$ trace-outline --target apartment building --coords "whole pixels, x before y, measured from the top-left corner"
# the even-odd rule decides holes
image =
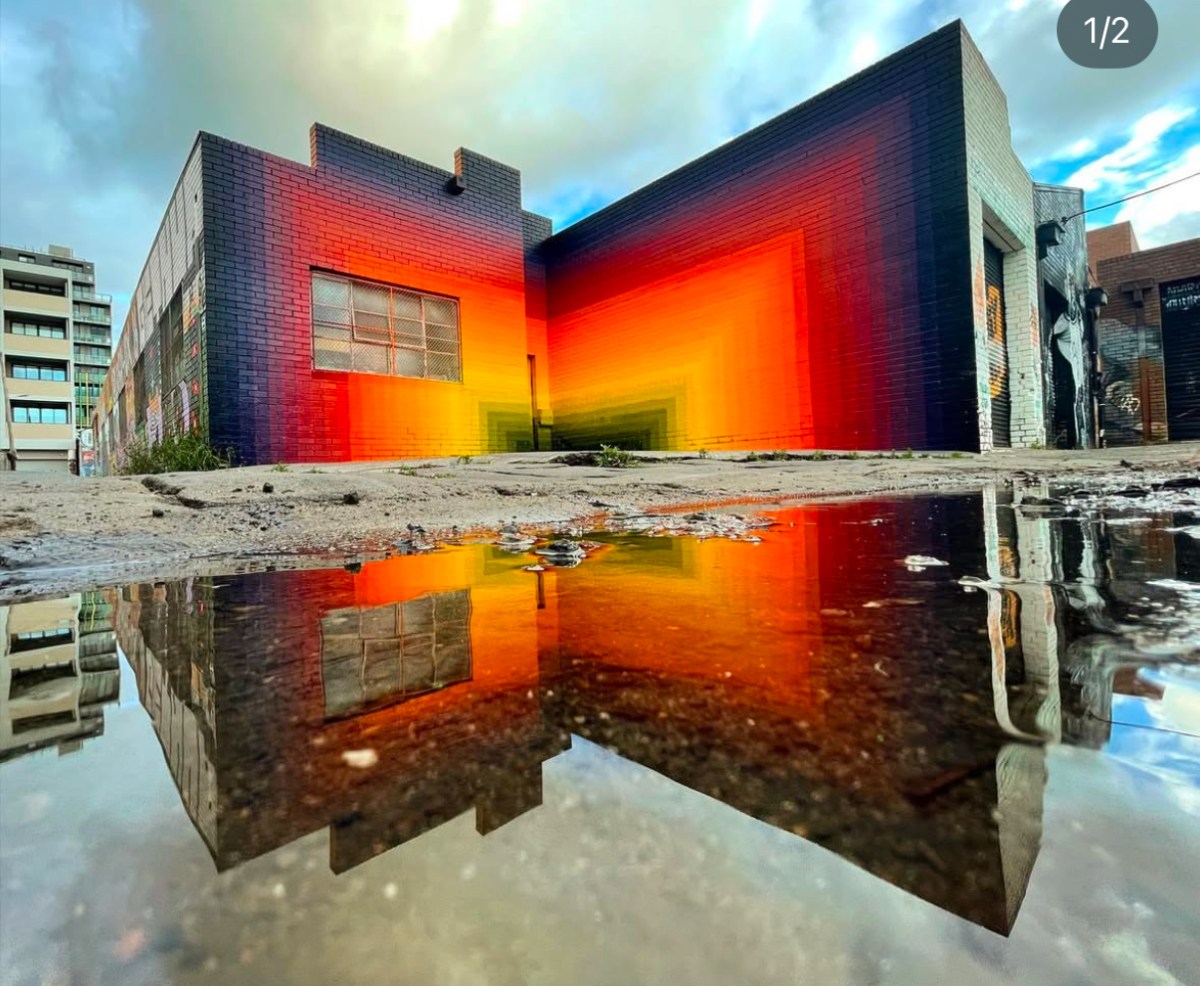
[[[0,762],[55,745],[61,754],[75,751],[85,739],[103,734],[103,706],[118,699],[120,676],[110,605],[98,591],[61,598],[0,607]]]
[[[96,293],[94,263],[74,257],[71,248],[51,245],[45,252],[0,246],[0,314],[4,325],[0,343],[0,451],[0,469],[90,472],[92,442],[91,421],[111,358],[111,295]]]

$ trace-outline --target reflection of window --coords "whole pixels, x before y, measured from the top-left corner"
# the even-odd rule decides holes
[[[471,678],[470,617],[470,590],[462,590],[426,595],[407,602],[365,609],[349,608],[331,611],[321,622],[323,683],[326,715],[331,717],[357,713],[373,707],[396,702]]]
[[[11,653],[16,653],[73,643],[74,637],[73,629],[68,628],[56,629],[28,631],[10,635],[9,648]]]
[[[314,272],[312,276],[312,319],[314,368],[413,377],[458,382],[462,379],[457,300],[349,278]]]

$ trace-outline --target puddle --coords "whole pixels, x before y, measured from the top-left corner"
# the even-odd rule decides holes
[[[500,545],[470,544],[339,569],[298,570],[131,585],[0,608],[0,980],[6,983],[300,982],[615,983],[1185,981],[1200,965],[1196,942],[1200,777],[1200,542],[1186,530],[1195,515],[1160,511],[1134,524],[1014,503],[1011,493],[864,501],[768,510],[769,527],[700,520],[708,537],[661,536],[664,526],[615,521],[570,565]]]

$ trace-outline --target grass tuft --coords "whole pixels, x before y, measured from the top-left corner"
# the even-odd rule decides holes
[[[636,460],[632,452],[622,449],[618,446],[601,444],[598,459],[598,465],[609,468],[628,468],[636,465]]]
[[[125,475],[138,475],[177,472],[210,471],[230,467],[232,459],[232,450],[219,451],[213,448],[206,434],[197,431],[167,436],[153,445],[142,438],[133,439],[124,450],[118,472]]]

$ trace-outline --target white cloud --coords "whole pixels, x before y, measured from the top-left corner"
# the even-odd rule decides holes
[[[862,35],[855,44],[850,54],[849,64],[852,70],[858,71],[878,61],[881,55],[879,42],[872,34]]]
[[[1151,186],[1156,186],[1178,181],[1175,185],[1125,203],[1117,215],[1115,221],[1129,221],[1133,224],[1143,249],[1200,236],[1200,177],[1186,178],[1200,172],[1200,139],[1155,173]]]
[[[1067,179],[1067,184],[1080,187],[1086,192],[1093,192],[1105,186],[1125,189],[1132,185],[1141,185],[1147,171],[1147,163],[1152,166],[1159,154],[1159,144],[1166,135],[1180,124],[1190,119],[1196,112],[1194,107],[1168,105],[1150,112],[1137,121],[1131,129],[1127,142],[1116,149],[1086,164]]]

